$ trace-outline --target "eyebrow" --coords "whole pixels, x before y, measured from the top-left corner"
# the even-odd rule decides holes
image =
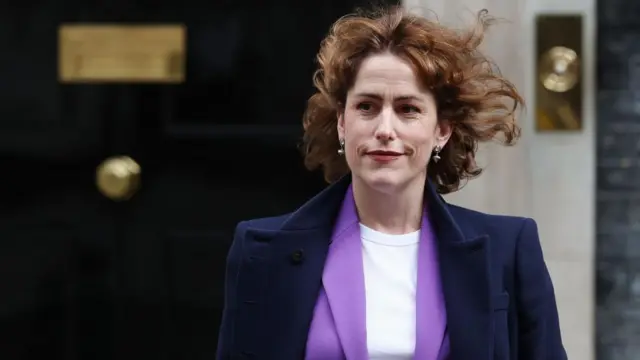
[[[397,100],[403,101],[407,100],[424,101],[421,98],[413,95],[404,95],[402,96],[398,96],[394,98],[394,101],[399,101]],[[383,100],[383,97],[378,94],[372,93],[357,93],[356,96],[359,97],[363,97],[370,98],[378,100]]]

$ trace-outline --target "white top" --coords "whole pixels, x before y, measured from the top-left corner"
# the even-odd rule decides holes
[[[412,360],[414,354],[416,335],[416,295],[419,231],[401,235],[391,235],[379,232],[360,224],[363,253],[363,264],[365,284],[366,304],[366,325],[369,360]]]

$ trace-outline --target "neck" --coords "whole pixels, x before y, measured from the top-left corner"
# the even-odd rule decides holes
[[[358,213],[360,222],[364,225],[377,231],[389,234],[404,234],[416,231],[420,229],[423,214],[424,198],[424,193],[426,178],[418,179],[404,187],[393,191],[386,192],[374,189],[366,184],[360,179],[354,176],[352,180],[353,194],[355,203]]]

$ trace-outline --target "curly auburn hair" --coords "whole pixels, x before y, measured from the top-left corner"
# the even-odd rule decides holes
[[[312,79],[317,91],[309,100],[303,119],[304,130],[303,145],[306,166],[310,171],[321,167],[328,182],[333,182],[349,172],[345,157],[338,155],[339,143],[337,129],[337,118],[344,110],[348,90],[353,86],[360,64],[367,56],[388,51],[410,63],[421,84],[433,93],[438,111],[438,121],[448,121],[452,127],[452,135],[440,154],[441,161],[428,163],[427,175],[436,185],[438,192],[444,194],[456,191],[468,180],[479,175],[483,171],[476,165],[475,156],[479,143],[499,138],[504,145],[514,145],[521,134],[515,116],[517,108],[525,103],[513,84],[501,76],[497,67],[478,50],[488,27],[496,21],[484,10],[478,12],[475,25],[465,30],[451,29],[422,17],[408,13],[399,6],[343,17],[333,24],[329,33],[322,42],[317,58],[318,67]]]

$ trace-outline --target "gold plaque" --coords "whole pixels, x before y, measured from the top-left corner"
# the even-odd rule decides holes
[[[64,83],[113,82],[156,83],[182,83],[185,78],[186,28],[182,25],[154,25],[64,24],[59,27],[58,59],[59,80]]]
[[[536,62],[537,67],[535,108],[536,112],[536,130],[541,131],[557,131],[578,130],[582,129],[582,113],[583,99],[581,58],[582,54],[583,27],[582,15],[551,15],[539,15],[536,20],[536,33],[537,37]]]

